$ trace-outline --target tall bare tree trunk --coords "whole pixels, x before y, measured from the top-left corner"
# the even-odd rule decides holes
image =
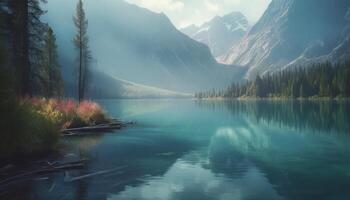
[[[79,102],[81,102],[83,98],[82,91],[83,90],[82,87],[82,69],[83,65],[82,61],[83,57],[83,52],[81,51],[83,51],[82,47],[80,47],[79,52],[79,75],[78,82],[79,80],[78,87],[78,98]],[[81,30],[80,32],[80,39],[81,37]],[[82,43],[80,40],[80,44]]]

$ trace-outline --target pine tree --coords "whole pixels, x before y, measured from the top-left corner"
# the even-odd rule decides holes
[[[255,81],[249,81],[244,84],[240,85],[233,83],[224,91],[222,91],[216,96],[234,98],[245,96],[252,97],[286,97],[290,98],[319,96],[326,97],[350,97],[350,62],[332,65],[330,62],[321,64],[316,64],[309,66],[298,67],[291,70],[286,70],[272,74],[273,75],[268,74],[262,77],[258,76],[256,77]]]
[[[38,78],[38,71],[40,71],[40,59],[43,40],[42,34],[47,26],[40,20],[40,16],[45,13],[40,6],[41,1],[45,4],[46,0],[22,0],[20,1],[7,1],[6,3],[11,11],[9,23],[11,35],[10,55],[12,59],[8,59],[13,62],[14,70],[13,70],[16,75],[16,86],[17,94],[24,96],[33,94],[34,81]]]
[[[43,64],[43,52],[45,41],[45,34],[48,28],[48,25],[40,20],[40,17],[46,12],[41,8],[40,3],[42,2],[46,3],[46,0],[28,0],[29,16],[29,26],[28,24],[29,32],[29,55],[30,73],[29,78],[30,76],[30,90],[31,94],[38,95],[45,95],[41,88],[45,88],[42,76],[45,71],[45,68]]]
[[[74,42],[75,47],[77,48],[79,52],[78,59],[79,64],[78,71],[78,97],[79,103],[83,98],[84,100],[84,94],[87,86],[88,68],[90,63],[91,57],[91,55],[88,44],[88,34],[87,36],[88,21],[86,18],[85,12],[83,8],[83,4],[82,0],[79,0],[77,4],[76,10],[76,14],[73,18],[73,21],[75,26],[77,30],[77,33],[73,40]]]
[[[258,75],[256,78],[255,82],[254,83],[254,88],[255,90],[253,91],[253,95],[257,97],[262,97],[266,96],[263,94],[265,93],[264,89],[263,82],[260,76]]]
[[[63,83],[59,64],[58,63],[58,56],[57,51],[56,38],[53,32],[53,30],[49,27],[45,35],[44,45],[43,52],[43,65],[45,73],[45,77],[42,78],[44,79],[46,84],[45,95],[49,97],[58,97],[63,96]]]
[[[305,95],[304,87],[302,84],[301,87],[299,89],[299,97],[301,98],[305,97],[304,93]]]

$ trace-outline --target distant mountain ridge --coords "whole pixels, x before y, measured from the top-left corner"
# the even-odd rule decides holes
[[[249,22],[243,14],[239,12],[233,12],[222,17],[218,16],[198,27],[194,25],[191,25],[185,28],[181,29],[181,31],[197,41],[206,44],[210,48],[211,52],[215,57],[219,57],[223,55],[233,46],[237,44],[244,35],[248,32],[249,28]]]
[[[247,78],[254,78],[257,74],[261,74],[287,68],[291,66],[327,61],[336,62],[340,62],[350,58],[350,0],[338,0],[334,1],[326,0],[272,0],[271,4],[257,23],[241,41],[239,45],[233,46],[229,52],[222,58],[222,62],[228,64],[233,64],[247,67],[248,71],[246,75]]]
[[[168,18],[163,14],[155,13],[143,8],[125,2],[121,0],[85,0],[84,4],[89,22],[89,26],[88,30],[90,39],[90,45],[93,56],[96,60],[95,64],[99,70],[104,72],[109,75],[133,82],[174,91],[188,92],[189,93],[209,88],[222,88],[234,80],[238,80],[243,69],[217,63],[207,46],[190,38],[176,29]],[[76,56],[71,40],[75,31],[70,23],[57,23],[63,20],[70,22],[74,9],[70,11],[65,9],[66,15],[62,16],[59,12],[64,7],[75,8],[75,2],[68,0],[52,0],[48,2],[48,21],[56,33],[58,40],[62,65],[64,69],[66,77],[71,80],[72,68]],[[54,19],[58,17],[63,17],[68,19]]]

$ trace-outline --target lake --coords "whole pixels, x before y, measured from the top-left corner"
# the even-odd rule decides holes
[[[13,186],[5,196],[15,199],[97,199],[120,200],[126,199],[155,200],[181,199],[196,200],[216,199],[225,200],[262,200],[295,199],[300,200],[321,199],[350,200],[350,103],[346,101],[321,101],[317,102],[301,101],[206,101],[184,100],[105,100],[100,102],[111,116],[127,121],[133,121],[137,123],[120,130],[102,135],[67,137],[62,141],[64,155],[62,159],[88,158],[87,167],[81,170],[54,174]],[[84,177],[87,173],[92,176]]]

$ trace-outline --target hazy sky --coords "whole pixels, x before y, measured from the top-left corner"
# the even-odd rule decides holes
[[[260,17],[266,9],[269,4],[272,0],[125,0],[128,2],[133,3],[141,7],[147,8],[155,12],[162,12],[166,14],[176,26],[180,28],[192,24],[200,25],[205,22],[217,15],[221,16],[225,14],[229,13],[233,11],[241,11],[248,19],[251,23],[255,23]]]

